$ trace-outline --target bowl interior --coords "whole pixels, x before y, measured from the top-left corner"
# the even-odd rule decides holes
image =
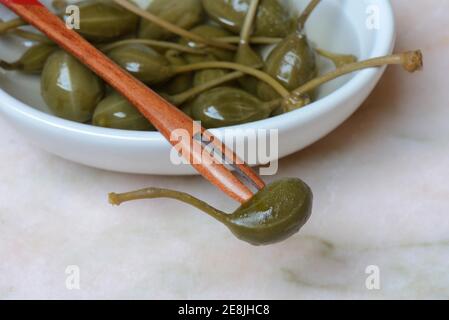
[[[362,1],[340,0],[326,0],[319,6],[307,25],[307,33],[312,43],[318,47],[336,52],[353,54],[362,59],[369,56],[374,42],[374,35],[365,33],[362,38],[358,26],[362,21],[357,20],[366,18],[366,7]],[[46,113],[50,113],[40,94],[40,80],[38,76],[23,75],[17,72],[6,72],[0,69],[0,88],[10,95],[31,107]],[[5,60],[12,61],[16,60],[25,49],[33,44],[28,41],[24,41],[12,36],[0,38],[0,58]],[[319,96],[324,97],[341,87],[354,76],[349,75],[321,87]],[[294,12],[298,12],[307,5],[308,0],[283,0]],[[319,62],[320,72],[325,72],[333,67],[330,62],[320,58]],[[15,16],[4,7],[0,7],[0,19],[6,20]],[[149,0],[140,0],[140,4],[145,4]],[[44,4],[49,5],[51,1],[43,0]],[[266,50],[265,54],[270,52]]]

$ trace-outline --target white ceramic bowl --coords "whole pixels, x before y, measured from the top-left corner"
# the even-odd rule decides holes
[[[48,113],[39,93],[39,78],[26,76],[13,72],[0,71],[0,112],[7,122],[13,126],[36,145],[56,155],[85,165],[114,171],[147,174],[179,175],[195,173],[189,165],[173,165],[170,160],[170,146],[158,132],[135,132],[100,128],[68,121],[55,117]],[[394,45],[395,33],[393,12],[389,0],[324,0],[310,19],[307,28],[308,37],[320,47],[338,52],[355,54],[361,59],[391,54]],[[289,155],[315,142],[333,130],[348,118],[368,96],[382,75],[384,69],[370,69],[332,82],[321,89],[319,100],[305,108],[277,117],[236,127],[240,129],[279,129],[279,158]],[[13,38],[1,38],[0,43],[0,58],[15,60],[24,49],[24,45]],[[372,14],[377,14],[380,19],[380,28],[376,29],[369,28],[367,24]],[[293,9],[300,10],[307,4],[309,0],[287,0]],[[0,7],[0,18],[4,20],[13,16],[6,8]],[[211,130],[220,137],[223,133],[223,129]],[[321,68],[325,69],[330,66],[321,61]],[[238,136],[241,131],[234,131]]]

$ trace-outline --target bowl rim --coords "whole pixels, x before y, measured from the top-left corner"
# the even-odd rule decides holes
[[[344,101],[375,80],[377,76],[383,72],[384,68],[373,69],[362,70],[356,74],[346,83],[328,95],[316,101],[304,108],[296,110],[286,114],[258,121],[240,125],[222,128],[210,129],[211,132],[219,136],[226,130],[239,129],[270,129],[287,128],[291,127],[327,112],[340,102]],[[104,138],[115,140],[124,140],[137,142],[142,141],[162,144],[166,144],[166,139],[158,132],[132,131],[98,127],[92,125],[79,123],[64,119],[58,117],[37,109],[17,99],[0,88],[0,108],[5,109],[9,113],[16,113],[40,124],[91,137]],[[390,0],[372,0],[373,4],[377,4],[382,10],[382,31],[377,32],[374,41],[373,46],[368,56],[368,58],[390,54],[393,50],[395,39],[395,23],[393,9]]]

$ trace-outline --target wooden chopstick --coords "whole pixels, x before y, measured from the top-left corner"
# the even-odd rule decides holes
[[[242,203],[248,201],[253,195],[252,191],[241,181],[222,163],[218,163],[214,157],[206,152],[202,152],[204,148],[200,141],[195,139],[193,120],[154,92],[116,64],[79,35],[66,27],[64,23],[37,0],[0,0],[0,2],[12,10],[24,20],[34,26],[88,67],[131,102],[159,131],[172,145],[182,148],[182,152],[198,172],[232,198]],[[260,189],[265,185],[262,179],[250,168],[245,163],[235,165],[243,173]],[[203,128],[200,130],[229,158],[238,159],[236,155],[222,144],[219,139],[213,136]],[[171,133],[178,129],[184,129],[190,135],[190,142],[181,142],[171,140]]]

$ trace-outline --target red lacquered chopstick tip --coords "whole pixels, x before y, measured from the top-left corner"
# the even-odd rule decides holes
[[[1,3],[6,5],[10,3],[22,5],[36,5],[43,6],[39,1],[35,0],[0,0],[0,4]]]

